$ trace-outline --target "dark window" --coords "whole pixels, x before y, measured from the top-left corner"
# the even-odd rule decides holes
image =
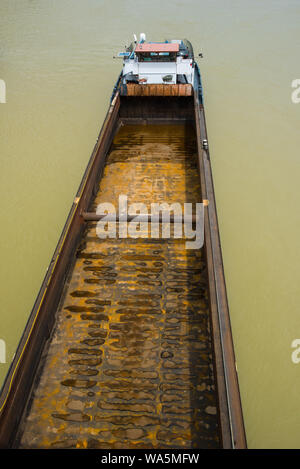
[[[140,62],[175,62],[176,60],[176,53],[164,52],[143,52],[137,54],[138,60]]]

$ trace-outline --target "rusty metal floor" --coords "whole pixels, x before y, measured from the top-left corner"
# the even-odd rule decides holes
[[[163,239],[114,239],[100,240],[96,235],[96,222],[89,222],[65,289],[65,293],[58,311],[55,329],[48,348],[45,352],[29,405],[18,434],[19,448],[214,448],[219,446],[217,417],[204,260],[201,250],[185,250],[185,240]],[[101,202],[117,203],[119,194],[127,194],[129,203],[142,202],[149,206],[153,202],[199,202],[199,180],[196,163],[196,143],[193,129],[185,125],[122,126],[114,140],[93,209]]]

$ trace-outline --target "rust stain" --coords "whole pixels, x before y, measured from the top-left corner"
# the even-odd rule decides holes
[[[130,96],[193,96],[193,88],[191,84],[135,84],[129,83],[125,86],[127,86],[127,95]]]

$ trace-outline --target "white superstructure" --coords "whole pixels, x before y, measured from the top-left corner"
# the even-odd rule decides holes
[[[134,41],[126,52],[119,53],[119,57],[123,57],[123,61],[122,80],[123,84],[131,83],[148,84],[194,84],[194,75],[195,65],[192,47],[188,40],[173,40],[162,42],[146,42],[145,34],[141,34],[140,41]]]

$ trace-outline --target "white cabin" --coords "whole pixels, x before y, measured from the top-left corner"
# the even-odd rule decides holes
[[[192,47],[188,40],[174,40],[162,42],[146,42],[141,34],[142,39],[139,43],[133,42],[126,52],[119,53],[119,57],[123,57],[123,61],[122,80],[123,84],[131,83],[146,84],[194,84],[194,75],[195,65]]]

